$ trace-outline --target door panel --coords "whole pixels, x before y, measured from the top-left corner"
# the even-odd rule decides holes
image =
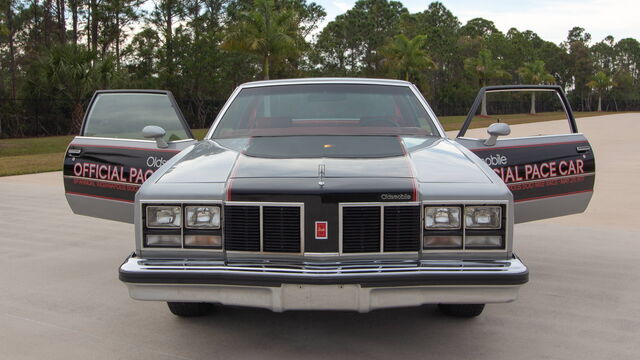
[[[595,158],[587,138],[578,132],[570,107],[559,87],[551,86],[511,86],[484,88],[477,97],[482,98],[484,91],[506,91],[510,90],[527,91],[540,88],[558,92],[567,113],[569,134],[500,139],[493,146],[485,145],[485,139],[473,139],[463,137],[477,109],[477,101],[456,141],[468,148],[489,165],[506,184],[513,194],[515,206],[514,214],[515,222],[519,223],[577,213],[585,211],[590,201],[593,192],[595,177]]]
[[[104,137],[84,136],[76,136],[69,145],[65,158],[63,171],[66,199],[75,214],[133,223],[133,204],[137,190],[154,172],[173,156],[195,142],[170,93],[155,91],[106,91],[96,93],[90,104],[83,126],[83,135],[99,127],[106,134],[96,134]],[[158,101],[158,106],[166,106],[161,124],[169,129],[169,137],[179,133],[188,138],[168,142],[168,148],[158,148],[155,140],[139,140],[142,127],[156,124],[153,119],[146,119],[139,113],[147,110],[137,107],[134,96],[142,94],[163,97],[153,101]],[[91,115],[98,113],[94,108],[105,94],[110,95],[117,94],[134,106],[121,105],[119,116],[110,118],[106,121]],[[117,105],[117,98],[110,98],[111,105]],[[159,116],[156,108],[152,116]],[[100,123],[99,126],[86,126],[92,124]],[[134,131],[137,127],[141,127],[138,132]],[[114,135],[107,134],[110,130]]]
[[[581,133],[557,136],[498,140],[495,146],[484,146],[483,140],[467,139],[456,139],[459,143],[468,148],[488,164],[507,185],[513,194],[515,206],[514,216],[517,223],[583,212],[587,207],[592,194],[595,178],[595,160],[587,140]]]

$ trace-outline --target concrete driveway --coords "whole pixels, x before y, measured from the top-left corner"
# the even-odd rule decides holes
[[[223,308],[207,317],[195,319],[180,319],[170,314],[164,303],[132,301],[117,277],[117,268],[133,247],[133,227],[129,225],[72,215],[65,202],[60,173],[54,173],[0,178],[0,359],[225,359],[300,358],[331,359],[361,358],[498,359],[640,359],[640,205],[638,142],[640,131],[640,114],[621,114],[612,116],[578,119],[579,127],[592,142],[597,161],[596,191],[589,209],[585,214],[519,225],[515,229],[515,250],[530,268],[531,276],[515,303],[488,305],[481,317],[469,320],[446,318],[434,306],[379,311],[363,314],[340,312],[291,312],[279,314],[255,309]],[[514,125],[514,132],[537,133],[562,123]]]

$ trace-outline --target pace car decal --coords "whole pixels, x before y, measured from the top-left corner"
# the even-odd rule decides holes
[[[158,149],[148,149],[129,147],[116,147],[73,144],[72,148],[82,148],[82,152],[77,156],[66,155],[64,162],[64,183],[66,193],[88,196],[127,202],[133,202],[138,189],[155,171],[178,152],[178,150]]]
[[[506,147],[484,148],[471,149],[494,170],[499,177],[504,181],[512,192],[516,202],[587,192],[593,190],[595,170],[595,161],[591,151],[581,153],[577,151],[577,147],[590,145],[585,141],[578,142],[564,142]]]

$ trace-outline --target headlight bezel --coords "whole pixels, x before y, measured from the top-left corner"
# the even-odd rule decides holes
[[[202,251],[211,251],[218,252],[223,251],[224,245],[222,240],[223,210],[222,201],[206,201],[196,200],[174,201],[152,200],[142,200],[139,204],[141,223],[140,229],[141,241],[140,245],[142,249],[165,251],[173,251],[181,249],[185,250]],[[214,211],[219,215],[218,224],[215,228],[207,227],[187,227],[187,207],[217,207]],[[149,209],[155,207],[180,207],[180,227],[175,226],[171,227],[164,227],[150,226],[148,217]],[[148,240],[149,235],[153,236],[162,235],[172,235],[180,237],[180,242],[173,245],[158,245],[150,244]],[[218,238],[218,241],[211,241],[211,247],[187,241],[188,236]]]
[[[437,253],[441,252],[448,253],[485,253],[510,251],[510,247],[509,238],[512,226],[508,221],[510,208],[508,200],[468,200],[470,201],[460,200],[442,201],[428,200],[421,203],[423,215],[423,233],[421,251],[424,253]],[[459,229],[455,230],[447,229],[448,231],[437,230],[426,226],[426,218],[427,208],[432,207],[457,207],[461,207],[461,225]],[[472,227],[467,226],[467,207],[471,208],[500,207],[499,222],[498,227]],[[428,246],[427,237],[432,237],[435,236],[462,236],[463,242],[461,246]],[[467,237],[477,240],[478,237],[488,237],[494,244],[497,238],[501,239],[499,247],[491,244],[476,246],[471,243],[467,244]]]

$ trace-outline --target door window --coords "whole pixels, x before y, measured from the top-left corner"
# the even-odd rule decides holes
[[[511,126],[521,124],[528,124],[511,128],[511,134],[507,136],[500,136],[500,139],[563,134],[568,134],[572,132],[568,116],[558,92],[554,90],[528,90],[488,91],[478,107],[470,124],[469,128],[464,136],[468,138],[482,139],[487,137],[487,127],[495,122],[505,123]]]
[[[97,137],[131,139],[145,139],[142,134],[142,130],[145,126],[154,125],[162,127],[166,133],[165,138],[166,142],[181,140],[190,138],[175,108],[166,94],[122,93],[104,93],[97,95],[85,123],[83,135],[90,137]]]

